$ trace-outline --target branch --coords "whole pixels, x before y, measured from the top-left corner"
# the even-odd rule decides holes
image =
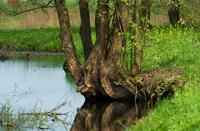
[[[50,117],[55,115],[58,116],[66,116],[70,114],[66,113],[60,113],[46,112],[36,112],[32,113],[21,113],[20,115],[26,116],[24,115],[28,116],[41,115],[46,115]]]
[[[33,8],[25,10],[18,12],[13,11],[13,14],[10,14],[16,16],[24,13],[29,12],[40,9],[49,8],[55,8],[55,5],[50,5],[53,1],[54,0],[50,0],[47,4],[43,5]]]

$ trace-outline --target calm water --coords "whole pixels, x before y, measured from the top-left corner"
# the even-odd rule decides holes
[[[59,57],[49,57],[45,58],[26,60],[22,59],[14,60],[0,61],[0,104],[3,105],[7,103],[12,106],[14,111],[21,110],[24,112],[29,112],[36,111],[40,112],[49,111],[64,102],[67,102],[67,104],[55,112],[62,113],[69,113],[67,117],[63,120],[68,124],[57,124],[46,130],[65,131],[63,130],[82,131],[92,130],[105,131],[117,131],[124,130],[128,125],[132,124],[136,124],[139,118],[146,114],[146,107],[143,105],[137,105],[133,102],[129,103],[122,101],[107,101],[103,100],[98,102],[93,101],[85,102],[84,97],[77,93],[74,88],[73,82],[70,77],[66,75],[62,68],[63,59]],[[24,130],[38,130],[38,128],[30,129],[25,127]]]
[[[48,111],[54,108],[65,101],[66,101],[70,104],[67,104],[56,112],[69,112],[69,117],[68,121],[72,123],[76,113],[76,109],[81,106],[84,102],[84,97],[77,93],[74,88],[73,82],[70,78],[66,76],[66,73],[62,69],[62,64],[63,60],[60,58],[54,57],[56,58],[48,58],[28,60],[16,60],[0,61],[0,103],[2,104],[9,103],[16,110],[23,110],[26,112],[30,112],[34,109],[41,111]]]

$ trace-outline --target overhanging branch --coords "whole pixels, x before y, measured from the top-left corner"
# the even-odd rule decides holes
[[[10,15],[16,16],[24,13],[29,12],[40,9],[49,8],[55,8],[55,5],[50,5],[53,1],[54,0],[50,0],[47,4],[36,7],[29,9],[18,12],[12,11],[14,12]]]

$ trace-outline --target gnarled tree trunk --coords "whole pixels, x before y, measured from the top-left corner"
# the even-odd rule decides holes
[[[120,67],[120,55],[121,57],[124,41],[123,34],[126,29],[128,20],[128,7],[127,3],[122,0],[117,0],[114,13],[111,18],[111,12],[108,6],[109,0],[98,0],[97,6],[95,26],[96,28],[96,40],[95,45],[91,51],[87,52],[85,64],[81,66],[77,58],[75,50],[72,36],[68,11],[65,4],[65,0],[54,0],[58,14],[61,32],[61,37],[63,48],[69,71],[71,72],[72,76],[75,81],[77,91],[81,92],[86,98],[95,97],[106,97],[116,99],[138,97],[146,97],[150,98],[152,95],[157,96],[163,92],[173,92],[174,86],[177,86],[176,78],[166,82],[165,79],[167,78],[171,78],[172,74],[166,71],[162,71],[147,73],[141,73],[138,75],[133,77],[132,74],[123,71]],[[88,4],[86,0],[80,0],[80,7],[82,23],[81,28],[82,39],[83,45],[87,44],[91,45],[91,39],[89,19],[88,12]],[[161,75],[166,85],[162,85],[162,81],[155,81],[155,77],[160,77]],[[146,29],[141,22],[142,31]],[[88,32],[84,34],[87,36],[83,36],[83,29]],[[84,13],[87,13],[86,18],[83,18]],[[161,85],[162,89],[155,88],[160,87]],[[179,72],[174,75],[178,76]]]

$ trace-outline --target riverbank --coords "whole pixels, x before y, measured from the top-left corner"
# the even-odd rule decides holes
[[[11,51],[9,50],[5,51],[1,51],[0,49],[0,60],[12,59],[21,58],[29,59],[33,57],[41,57],[48,56],[46,57],[51,56],[63,56],[63,53],[61,52],[48,52],[42,51],[44,52],[34,51]]]
[[[169,99],[159,101],[156,106],[147,116],[140,120],[136,126],[129,127],[129,130],[181,130],[200,129],[199,124],[200,120],[198,116],[200,115],[200,90],[199,86],[200,76],[200,32],[190,29],[169,28],[169,29],[156,28],[152,30],[147,33],[148,39],[148,43],[145,48],[144,55],[144,60],[142,66],[144,71],[151,71],[157,69],[170,69],[178,67],[183,71],[183,79],[185,83],[183,87],[177,91],[173,97]],[[9,44],[9,49],[13,51],[20,51],[24,50],[29,51],[39,51],[41,52],[46,51],[55,52],[59,52],[61,48],[59,37],[59,29],[40,29],[38,30],[8,30],[0,31],[0,46],[2,47]],[[78,28],[73,28],[72,30],[73,32],[75,45],[77,50],[78,57],[83,61],[83,55],[81,42]],[[93,32],[93,40],[95,39],[94,30]]]
[[[45,28],[43,29],[30,29],[26,30],[20,29],[4,30],[0,30],[0,48],[6,48],[7,50],[18,51],[47,51],[56,52],[61,50],[61,43],[59,37],[59,29],[57,28]],[[74,32],[78,29],[74,28]]]
[[[9,55],[8,52],[16,52],[20,55],[24,54],[25,56],[28,55],[34,55],[37,53],[30,53],[33,52],[38,52],[38,53],[43,55],[47,54],[47,55],[51,54],[53,55],[61,52],[61,44],[59,30],[58,28],[43,28],[39,29],[26,29],[28,30],[20,29],[4,30],[0,30],[0,55],[1,53],[3,57]],[[78,57],[83,63],[83,53],[80,35],[79,34],[79,27],[73,27],[72,30],[73,33],[75,46],[78,53]],[[93,34],[94,34],[94,29],[92,29]],[[94,35],[91,36],[93,36],[93,40],[95,39]],[[49,53],[44,53],[47,52]]]

